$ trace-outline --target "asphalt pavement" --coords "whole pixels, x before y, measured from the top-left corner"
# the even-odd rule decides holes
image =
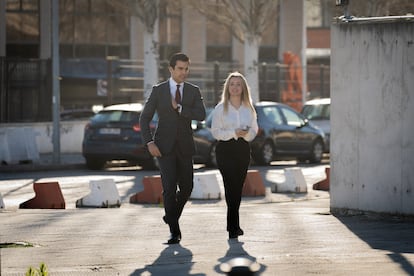
[[[76,208],[72,198],[65,209],[20,209],[10,206],[0,210],[0,244],[15,246],[0,249],[0,275],[24,275],[30,266],[38,268],[41,263],[45,263],[51,275],[227,275],[223,271],[232,267],[239,272],[231,275],[414,275],[414,223],[399,217],[389,218],[378,216],[335,216],[330,213],[329,191],[312,190],[312,185],[323,178],[323,166],[302,168],[308,187],[307,193],[272,193],[270,187],[272,183],[282,181],[283,169],[273,166],[259,170],[266,185],[266,196],[256,197],[243,197],[240,212],[241,226],[246,233],[237,240],[229,240],[226,231],[226,209],[224,200],[190,200],[185,208],[180,222],[183,238],[179,245],[166,245],[168,227],[162,222],[163,208],[158,204],[132,204],[125,201],[120,208]],[[26,164],[22,170],[22,182],[30,171],[69,168],[84,168],[83,160],[79,155],[65,156],[62,164],[55,165],[43,155],[41,164]],[[5,199],[24,186],[29,187],[31,183],[2,180],[0,184],[10,188],[0,187]],[[5,176],[11,170],[0,169],[0,175]],[[256,271],[251,273],[243,273],[244,268]],[[17,164],[13,170],[20,171]]]

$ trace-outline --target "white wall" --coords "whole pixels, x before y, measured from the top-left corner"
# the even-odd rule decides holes
[[[414,21],[409,22],[343,23],[332,25],[331,58],[331,175],[330,182],[331,211],[347,210],[368,211],[393,214],[414,214],[414,40]]]
[[[31,137],[25,137],[25,141],[31,143],[31,142],[36,143],[37,150],[40,154],[45,153],[52,153],[53,151],[52,137],[53,129],[53,122],[42,122],[40,123],[25,123],[3,124],[0,125],[0,133],[5,134],[9,130],[18,128],[31,129],[30,133]],[[84,128],[88,121],[86,120],[76,120],[72,121],[60,121],[60,139],[61,153],[82,153],[82,144]],[[2,147],[6,147],[8,143],[0,143],[0,152],[5,151]]]

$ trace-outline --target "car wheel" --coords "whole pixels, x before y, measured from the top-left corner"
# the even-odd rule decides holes
[[[208,164],[206,164],[210,167],[217,167],[216,152],[216,143],[213,143],[210,150],[210,155],[209,157]]]
[[[316,140],[313,144],[312,146],[310,160],[308,160],[312,163],[320,163],[322,159],[323,155],[324,148],[323,144],[321,140]]]
[[[270,141],[266,141],[263,145],[260,151],[258,158],[257,163],[261,165],[269,165],[273,160],[274,153],[274,149],[273,145]]]
[[[95,170],[99,170],[103,168],[106,162],[107,161],[93,158],[86,158],[86,165],[88,169]]]

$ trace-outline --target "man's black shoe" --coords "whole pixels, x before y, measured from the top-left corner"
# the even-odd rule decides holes
[[[229,231],[229,239],[233,239],[238,238],[238,236],[244,235],[244,231],[240,228],[238,230],[234,231]]]

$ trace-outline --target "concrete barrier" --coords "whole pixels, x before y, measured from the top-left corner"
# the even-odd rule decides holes
[[[36,135],[33,129],[29,127],[17,128],[19,127],[6,127],[0,130],[0,162],[6,165],[13,164],[17,164],[27,162],[38,162],[40,158],[36,142]]]
[[[33,184],[33,186],[35,193],[35,197],[27,201],[20,204],[19,208],[34,209],[65,209],[65,202],[58,182],[46,182],[42,183],[38,182]]]
[[[91,180],[89,184],[91,192],[84,197],[76,201],[76,207],[100,207],[104,208],[117,207],[121,207],[121,200],[117,188],[113,179],[103,179],[99,180]]]
[[[266,192],[264,184],[261,176],[259,171],[257,170],[248,170],[246,178],[244,184],[242,192],[242,196],[265,196]]]
[[[326,167],[325,169],[326,179],[323,180],[314,184],[313,187],[314,190],[320,190],[329,191],[330,187],[330,167]]]
[[[144,188],[144,190],[135,194],[130,197],[130,203],[146,203],[155,204],[163,202],[162,191],[163,191],[162,186],[161,176],[159,175],[155,175],[157,176],[145,176],[142,181]]]
[[[217,178],[217,174],[213,172],[204,172],[200,173],[194,173],[194,185],[193,190],[190,196],[190,199],[221,199],[221,193],[219,183]]]
[[[1,194],[0,192],[0,209],[5,209],[5,206],[2,195]]]
[[[293,192],[298,193],[306,193],[307,191],[307,186],[305,178],[302,172],[301,168],[288,168],[284,170],[285,177],[285,181],[281,183],[276,183],[272,185],[271,189],[273,193]]]

